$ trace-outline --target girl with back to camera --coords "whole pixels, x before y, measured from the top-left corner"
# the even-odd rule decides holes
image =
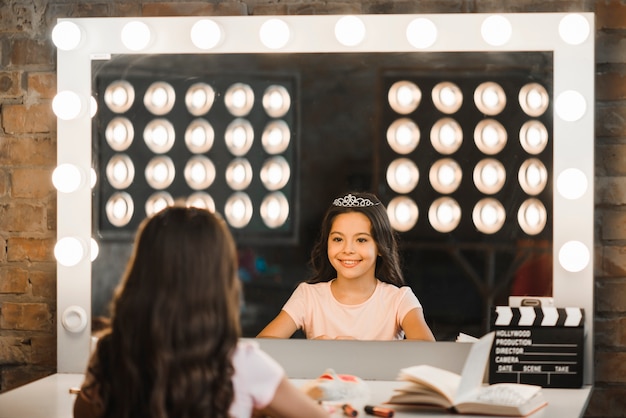
[[[284,417],[328,417],[327,412],[288,381],[281,366],[251,342],[240,341],[239,306],[239,288],[235,247],[231,234],[223,221],[206,210],[171,206],[143,222],[139,229],[133,252],[122,281],[113,299],[111,329],[100,338],[87,370],[86,377],[74,406],[74,417],[139,418],[185,418],[248,417],[259,414]]]
[[[422,307],[410,287],[404,286],[395,234],[391,227],[385,207],[375,195],[368,193],[351,193],[334,200],[323,219],[320,237],[312,251],[311,262],[314,272],[313,278],[304,283],[300,283],[277,316],[259,333],[258,337],[275,338],[289,338],[300,328],[309,339],[344,339],[377,340],[412,339],[434,341],[434,337],[424,318]]]

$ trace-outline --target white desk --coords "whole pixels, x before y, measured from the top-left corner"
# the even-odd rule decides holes
[[[75,395],[69,393],[69,389],[73,387],[79,387],[83,380],[83,374],[55,374],[0,395],[0,418],[71,418]],[[549,405],[531,416],[534,418],[544,418],[565,417],[569,418],[582,417],[586,408],[591,392],[591,386],[586,386],[581,389],[544,389]],[[370,390],[370,398],[367,403],[375,405],[380,404],[388,399],[394,387],[403,383],[392,381],[373,381],[367,380]],[[455,414],[402,412],[399,408],[394,408],[396,412],[395,417],[399,418],[408,417],[433,417],[438,418],[459,417]],[[355,405],[359,410],[359,417],[368,417],[362,410],[362,405]],[[293,383],[299,386],[304,383],[305,379],[294,379]],[[339,417],[343,415],[338,412],[332,416]]]

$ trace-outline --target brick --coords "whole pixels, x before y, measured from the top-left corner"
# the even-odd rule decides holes
[[[621,138],[626,137],[626,106],[609,102],[596,105],[596,136],[599,137]]]
[[[56,368],[27,365],[26,366],[10,367],[0,369],[0,389],[4,391],[12,389],[40,379],[56,372]]]
[[[55,64],[55,48],[53,47],[51,39],[45,41],[34,39],[14,39],[9,42],[10,59],[9,57],[10,67],[17,68],[21,67],[54,68]]]
[[[585,418],[596,418],[619,417],[623,417],[624,415],[623,411],[626,411],[626,396],[624,396],[624,390],[616,387],[600,387],[596,385],[593,390],[589,405],[584,415]]]
[[[22,72],[14,71],[0,71],[0,98],[5,99],[20,98],[24,93],[22,80],[23,76]]]
[[[626,383],[626,353],[622,352],[598,352],[596,356],[596,371],[595,369],[596,382],[617,383]]]
[[[32,238],[12,237],[7,240],[7,261],[46,261],[55,262],[53,250],[55,242],[55,239],[51,238],[37,239],[39,238]]]
[[[32,2],[8,1],[2,1],[0,4],[0,33],[11,33],[30,32],[33,28],[33,23],[38,21],[36,14],[36,8],[34,8]]]
[[[56,334],[51,335],[38,335],[31,337],[31,364],[43,366],[48,366],[52,368],[56,368],[57,355]]]
[[[0,267],[0,294],[22,294],[28,292],[28,271],[19,267],[4,267]]]
[[[622,205],[626,204],[626,177],[616,177],[596,177],[595,186],[595,201],[596,205]]]
[[[13,166],[28,165],[28,166],[41,165],[52,167],[56,165],[56,141],[51,138],[10,138],[0,136],[0,165],[9,165]]]
[[[23,303],[5,302],[0,305],[0,328],[6,330],[52,331],[54,326],[54,316],[51,311],[49,305],[45,303]]]
[[[40,204],[23,203],[16,201],[11,201],[8,203],[0,204],[0,230],[14,232],[24,232],[28,231],[35,232],[45,232],[47,228],[45,207],[38,206]]]
[[[596,75],[596,79],[595,92],[597,101],[617,101],[626,99],[626,73],[618,71],[614,69],[609,69],[611,70],[598,72]]]
[[[49,197],[55,190],[51,179],[52,173],[52,169],[29,169],[14,169],[11,178],[11,196],[14,198],[24,198],[41,199]]]
[[[51,72],[44,72],[40,73],[29,73],[27,76],[27,87],[28,95],[44,99],[53,99],[56,93],[56,74]]]
[[[626,248],[617,245],[613,246],[607,245],[606,244],[602,247],[601,256],[599,262],[596,266],[596,274],[601,276],[610,278],[626,276],[626,261],[622,261],[624,256],[626,255]]]
[[[621,33],[610,33],[596,32],[596,43],[595,41],[596,48],[595,59],[596,65],[601,64],[613,64],[626,62],[626,39]]]
[[[2,126],[5,132],[10,134],[33,133],[48,133],[56,130],[56,118],[52,110],[51,103],[29,105],[4,105],[2,109]]]
[[[31,346],[29,341],[23,337],[11,336],[0,336],[0,365],[19,364],[24,364],[28,362],[30,356]]]
[[[142,7],[142,16],[203,16],[222,15],[226,16],[231,15],[247,15],[247,7],[245,3],[241,2],[233,2],[212,4],[204,2],[161,2],[157,3],[145,3]]]
[[[596,165],[595,170],[595,176],[626,176],[626,144],[619,143],[617,144],[600,144],[596,143],[595,150],[596,157],[595,160]]]
[[[596,284],[596,310],[599,312],[626,312],[626,280],[619,280],[603,280]]]
[[[4,170],[0,169],[0,197],[6,196],[8,192],[9,188],[8,187],[8,180],[9,176],[7,174]]]
[[[327,14],[358,14],[363,13],[361,4],[357,2],[347,2],[343,3],[337,2],[333,3],[311,2],[305,2],[298,4],[288,5],[288,14],[292,15]]]
[[[597,1],[595,8],[597,26],[596,29],[626,29],[626,8],[623,0],[605,0],[601,1]]]
[[[616,211],[606,210],[602,212],[602,221],[600,225],[600,235],[602,240],[626,240],[626,211]]]
[[[30,276],[31,290],[33,297],[42,298],[50,300],[56,300],[56,271],[30,270]]]

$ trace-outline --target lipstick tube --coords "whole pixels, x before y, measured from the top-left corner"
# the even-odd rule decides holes
[[[390,418],[394,416],[394,410],[387,408],[367,405],[363,408],[367,414],[376,416]]]

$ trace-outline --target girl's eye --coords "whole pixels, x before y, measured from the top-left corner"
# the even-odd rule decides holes
[[[367,239],[365,238],[358,238],[357,241],[361,243],[367,242]]]
[[[335,242],[341,242],[342,239],[338,237],[334,237],[333,239],[332,237],[332,241]]]

